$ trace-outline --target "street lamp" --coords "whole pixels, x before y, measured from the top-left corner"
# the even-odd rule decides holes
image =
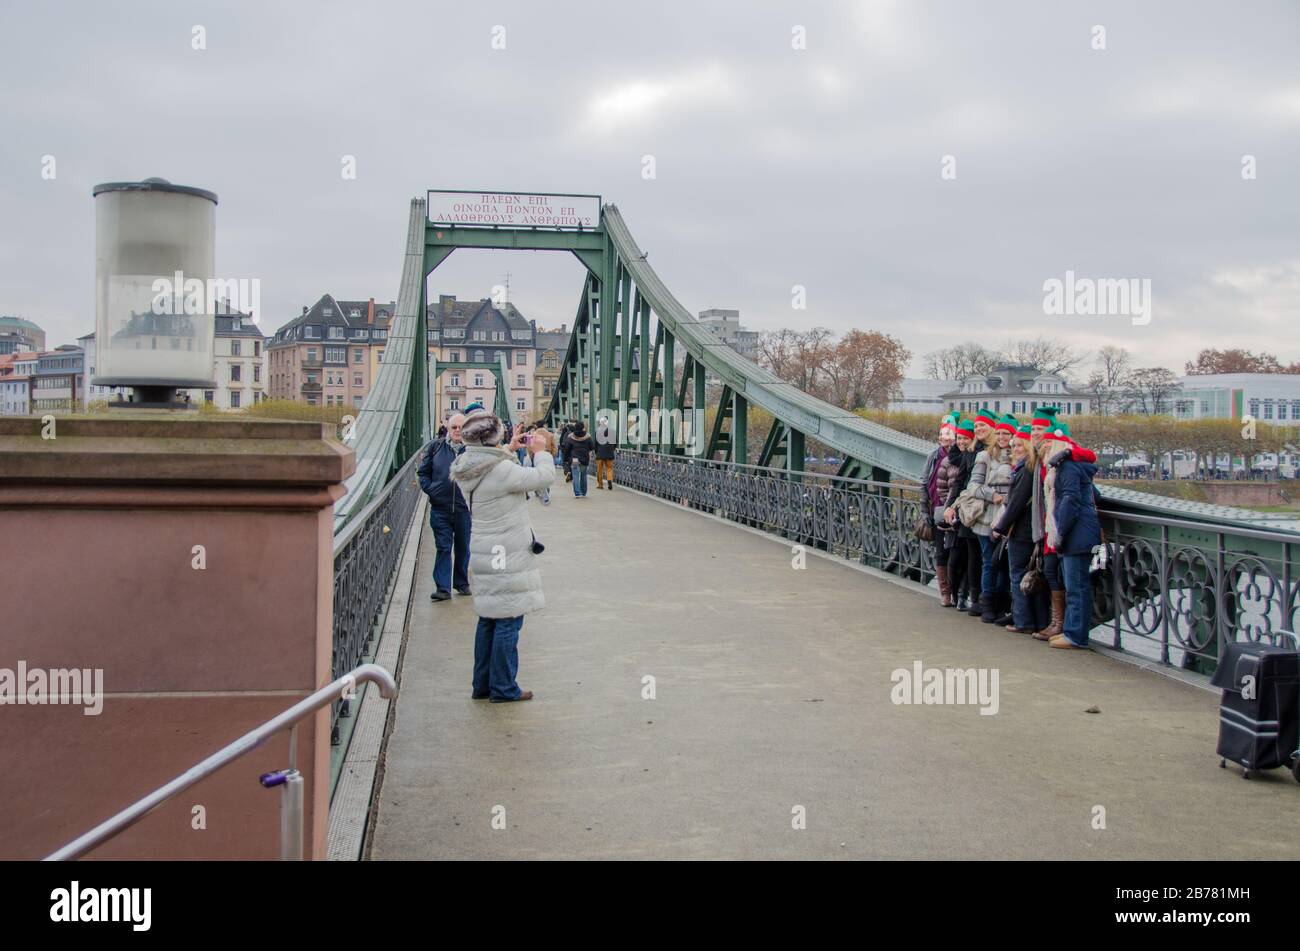
[[[97,371],[93,385],[132,387],[130,402],[114,404],[139,408],[184,407],[178,389],[213,389],[215,312],[211,296],[214,272],[216,194],[202,189],[175,185],[157,177],[141,181],[97,184],[93,190],[96,206],[96,325]]]

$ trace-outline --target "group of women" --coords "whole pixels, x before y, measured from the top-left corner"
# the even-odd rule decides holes
[[[1028,634],[1058,649],[1087,649],[1092,607],[1090,576],[1093,549],[1102,541],[1095,486],[1096,454],[1072,441],[1067,423],[1056,419],[1057,407],[1040,407],[1026,426],[1013,415],[981,410],[971,419],[948,414],[941,422],[937,448],[929,455],[923,481],[929,500],[929,534],[933,541],[941,603],[1014,633]]]

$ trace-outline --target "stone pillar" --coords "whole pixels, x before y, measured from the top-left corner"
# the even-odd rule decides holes
[[[5,584],[0,616],[0,742],[6,766],[0,773],[0,859],[33,859],[52,852],[331,680],[332,640],[332,508],[355,464],[353,452],[333,439],[333,425],[173,414],[115,413],[98,418],[0,418],[0,576]],[[259,774],[290,765],[287,731],[165,804],[89,856],[95,858],[278,859],[280,791],[261,789]],[[299,724],[297,764],[306,779],[305,855],[323,859],[328,815],[329,707]],[[5,670],[16,674],[24,664],[30,685],[38,671],[102,670],[102,709],[94,716],[79,704],[19,704],[4,689]]]

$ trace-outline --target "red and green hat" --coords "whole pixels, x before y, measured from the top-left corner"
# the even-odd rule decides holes
[[[995,425],[995,429],[1015,433],[1019,424],[1015,416],[1011,414],[1004,414],[998,420]]]
[[[977,423],[982,422],[986,425],[991,427],[995,425],[997,421],[997,416],[991,411],[987,409],[981,409],[976,414],[973,421]]]
[[[958,435],[965,436],[969,438],[974,436],[974,426],[973,421],[963,418],[958,421],[955,428]]]
[[[1032,435],[1032,427],[1028,425],[1021,425],[1015,429],[1015,438],[1022,439],[1027,441],[1031,439]]]
[[[941,418],[940,425],[941,430],[944,428],[950,428],[955,426],[958,420],[958,414],[954,413],[948,413]]]
[[[1040,406],[1033,412],[1032,425],[1052,427],[1056,424],[1056,415],[1059,411],[1059,407],[1055,406]]]
[[[1072,443],[1068,424],[1062,421],[1055,421],[1045,433],[1044,438],[1048,440],[1055,440]]]

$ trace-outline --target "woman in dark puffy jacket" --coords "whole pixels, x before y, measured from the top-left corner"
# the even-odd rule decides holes
[[[950,607],[953,603],[948,570],[949,548],[944,544],[946,523],[942,518],[942,512],[947,496],[947,478],[945,463],[954,439],[953,422],[946,416],[940,426],[937,446],[927,459],[922,481],[927,497],[927,507],[925,515],[931,527],[937,580],[940,592],[942,606]]]
[[[1032,633],[1047,627],[1050,622],[1050,601],[1046,589],[1027,596],[1021,589],[1021,581],[1028,568],[1036,540],[1031,503],[1039,471],[1038,455],[1033,447],[1031,426],[1019,426],[1012,443],[1012,476],[1005,507],[992,529],[991,537],[996,540],[1006,536],[1013,621],[1005,626],[1006,630],[1017,633]]]
[[[1092,482],[1097,467],[1090,462],[1078,461],[1071,452],[1072,447],[1067,430],[1060,424],[1046,433],[1048,474],[1044,481],[1044,492],[1047,503],[1047,542],[1058,554],[1066,594],[1066,607],[1062,633],[1048,640],[1051,647],[1061,649],[1086,649],[1089,645],[1092,608],[1090,565],[1092,549],[1101,543],[1100,521],[1096,506],[1096,491]]]

